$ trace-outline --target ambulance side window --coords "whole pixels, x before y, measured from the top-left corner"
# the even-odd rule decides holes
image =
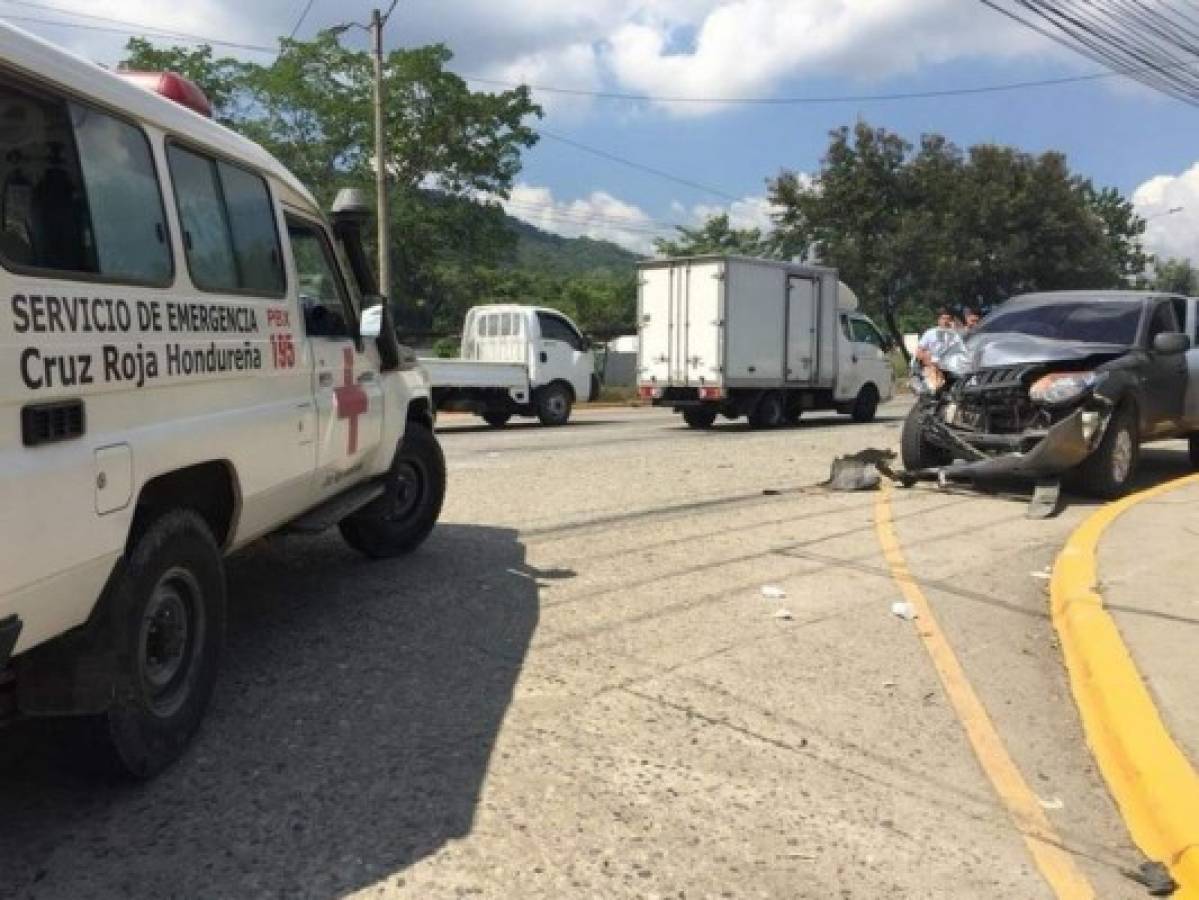
[[[0,260],[11,269],[77,274],[91,279],[163,286],[171,283],[173,268],[161,192],[147,137],[137,126],[94,108],[21,86],[5,77],[0,77],[0,176]]]
[[[288,231],[295,265],[300,304],[303,312],[307,335],[311,337],[351,337],[351,330],[348,323],[348,307],[345,290],[335,264],[332,251],[321,229],[313,225],[288,217]]]
[[[278,298],[285,294],[285,282],[273,209],[265,182],[260,176],[232,164],[218,161],[175,144],[168,145],[168,161],[176,197],[186,254],[193,281],[200,290]]]

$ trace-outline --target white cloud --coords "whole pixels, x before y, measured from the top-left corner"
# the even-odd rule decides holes
[[[723,0],[706,4],[691,3],[691,20],[646,16],[621,24],[610,38],[607,60],[619,82],[640,92],[661,96],[733,97],[769,93],[783,78],[806,75],[847,78],[860,82],[915,70],[923,65],[973,57],[1006,58],[1045,51],[1044,42],[978,4],[952,0]],[[675,114],[697,114],[713,109],[691,104],[670,104]],[[692,39],[680,48],[676,45],[680,27],[691,28]]]
[[[864,82],[915,70],[924,65],[971,58],[1003,59],[1059,53],[1048,42],[969,0],[443,0],[439,3],[400,4],[388,29],[387,44],[445,43],[455,54],[454,67],[463,74],[586,90],[599,89],[662,95],[726,97],[772,93],[787,78],[813,76]],[[289,33],[303,5],[299,0],[259,0],[252,4],[230,0],[195,0],[165,5],[158,0],[108,0],[101,13],[107,17],[246,43],[273,45],[278,35]],[[26,25],[101,62],[114,63],[126,38],[101,32]],[[317,3],[306,19],[299,37],[340,22],[366,20],[376,0],[344,0],[340,4]],[[693,104],[670,104],[672,113],[701,114],[720,108]],[[556,108],[577,108],[582,101],[544,95],[540,98]],[[364,35],[349,31],[344,40],[363,46]]]
[[[1159,175],[1145,182],[1133,192],[1132,201],[1137,213],[1146,220],[1145,245],[1149,252],[1165,257],[1189,258],[1199,263],[1199,162],[1178,175]]]
[[[690,210],[690,217],[696,224],[701,224],[713,216],[728,214],[731,228],[742,230],[757,227],[764,235],[773,229],[772,214],[776,209],[765,196],[748,196],[724,206],[705,204],[694,205]]]
[[[572,200],[557,200],[548,188],[519,183],[512,191],[509,200],[501,201],[509,214],[548,232],[568,237],[586,236],[593,239],[611,241],[635,252],[648,255],[653,251],[653,238],[659,236],[667,236],[673,231],[670,226],[653,220],[645,211],[598,189],[585,197]]]

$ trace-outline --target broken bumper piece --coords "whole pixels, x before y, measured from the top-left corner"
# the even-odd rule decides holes
[[[1060,475],[1080,464],[1095,449],[1106,425],[1108,414],[1080,408],[1049,428],[1042,439],[1026,452],[1011,452],[976,460],[955,462],[939,470],[945,477],[966,479],[992,477],[1046,478]],[[1084,421],[1084,415],[1100,417],[1097,426]]]

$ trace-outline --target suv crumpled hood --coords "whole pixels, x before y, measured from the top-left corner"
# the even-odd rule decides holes
[[[1026,363],[1077,362],[1092,360],[1098,364],[1128,353],[1132,348],[1122,345],[1056,340],[1017,333],[974,334],[966,341],[966,371],[976,371],[980,369],[1020,365]]]

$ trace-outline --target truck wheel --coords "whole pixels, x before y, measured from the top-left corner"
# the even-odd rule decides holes
[[[752,429],[776,428],[782,425],[784,421],[784,400],[782,394],[776,391],[768,391],[762,395],[748,416],[748,423]]]
[[[802,396],[797,393],[793,393],[788,396],[785,404],[784,417],[785,424],[790,425],[796,425],[801,420],[804,410]]]
[[[1199,470],[1199,434],[1193,434],[1189,436],[1189,457],[1192,468]]]
[[[489,411],[482,412],[481,416],[487,424],[497,428],[503,427],[507,423],[511,417],[511,413],[507,411]]]
[[[710,429],[719,413],[716,409],[705,406],[685,407],[681,412],[687,425],[694,429]]]
[[[921,408],[918,404],[912,408],[905,420],[901,435],[901,460],[905,470],[914,471],[946,465],[953,461],[951,454],[926,440],[923,433],[923,422],[924,416]]]
[[[538,417],[542,425],[549,426],[558,426],[565,425],[569,420],[572,407],[572,402],[570,392],[565,385],[558,383],[553,383],[540,389],[536,401]]]
[[[338,523],[342,536],[351,547],[371,558],[386,558],[401,555],[414,549],[426,539],[436,523],[443,503],[446,481],[445,460],[438,441],[428,426],[410,421],[387,478],[385,494]]]
[[[226,595],[222,555],[205,521],[192,510],[175,510],[154,521],[132,547],[110,595],[111,636],[115,662],[113,703],[105,713],[69,724],[79,726],[90,754],[87,765],[118,776],[145,780],[162,771],[182,755],[199,726],[214,687],[226,618]]]
[[[1135,408],[1126,403],[1120,406],[1113,415],[1098,447],[1075,471],[1074,482],[1081,491],[1103,499],[1115,499],[1126,494],[1134,478],[1139,456],[1139,439]]]
[[[875,418],[879,402],[879,396],[877,388],[872,384],[866,384],[859,392],[850,411],[851,419],[857,423],[871,423]]]

